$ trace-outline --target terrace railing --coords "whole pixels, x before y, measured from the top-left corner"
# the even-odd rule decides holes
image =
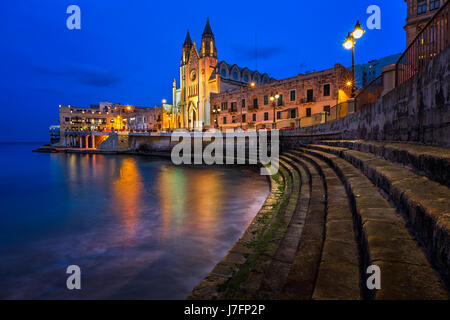
[[[383,85],[383,75],[380,75],[372,81],[365,87],[360,90],[355,99],[355,111],[360,111],[366,106],[375,102],[380,98],[384,88]]]
[[[450,42],[449,35],[449,19],[450,1],[446,1],[445,3],[435,14],[411,43],[396,64],[396,86],[406,81],[412,77],[422,69],[429,62],[437,55],[449,46]]]

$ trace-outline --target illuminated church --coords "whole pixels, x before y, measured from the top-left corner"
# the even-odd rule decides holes
[[[235,64],[229,64],[224,61],[218,62],[215,40],[208,18],[203,32],[200,48],[198,51],[195,41],[193,43],[188,30],[182,48],[179,89],[175,80],[173,84],[173,105],[164,105],[164,123],[163,127],[171,129],[180,128],[199,129],[211,127],[211,94],[224,92],[244,87],[248,87],[252,83],[258,84],[267,83],[273,80],[266,73],[261,74],[257,71],[252,71],[247,68],[241,68]]]

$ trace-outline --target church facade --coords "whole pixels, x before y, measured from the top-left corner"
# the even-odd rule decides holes
[[[229,64],[224,61],[219,62],[215,40],[208,18],[203,32],[199,51],[194,40],[193,42],[188,30],[183,46],[181,58],[179,88],[177,88],[177,83],[174,79],[173,88],[173,104],[167,109],[164,117],[167,124],[165,127],[172,129],[178,128],[199,129],[207,128],[213,126],[211,116],[211,94],[224,92],[258,84],[267,83],[273,80],[266,73],[261,74],[257,71],[253,71],[246,68],[242,68],[234,64]]]

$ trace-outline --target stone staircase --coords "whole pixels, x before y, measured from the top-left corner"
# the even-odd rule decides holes
[[[194,299],[328,299],[351,300],[370,299],[448,299],[450,260],[450,212],[449,165],[450,153],[449,149],[408,144],[359,141],[321,141],[320,144],[305,145],[281,154],[279,175],[271,177],[272,191],[265,204],[243,236],[203,282],[195,288],[189,298]],[[380,268],[381,274],[381,289],[369,289],[366,284],[369,275],[367,268],[374,265]]]

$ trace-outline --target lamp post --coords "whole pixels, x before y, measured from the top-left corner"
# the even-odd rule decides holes
[[[358,20],[353,31],[348,33],[347,37],[344,43],[343,44],[344,48],[348,50],[352,49],[352,76],[353,80],[351,92],[351,97],[354,98],[355,96],[356,89],[355,84],[355,45],[356,41],[354,40],[361,38],[365,32],[365,31],[361,26]]]
[[[270,101],[272,102],[273,106],[273,126],[272,124],[273,129],[276,129],[276,117],[275,119],[276,111],[276,104],[275,99],[278,103],[278,100],[280,96],[281,95],[277,94],[274,96],[270,96]]]
[[[214,106],[212,111],[215,116],[214,123],[215,121],[214,126],[214,128],[218,127],[218,114],[220,113],[221,109],[215,106]]]

